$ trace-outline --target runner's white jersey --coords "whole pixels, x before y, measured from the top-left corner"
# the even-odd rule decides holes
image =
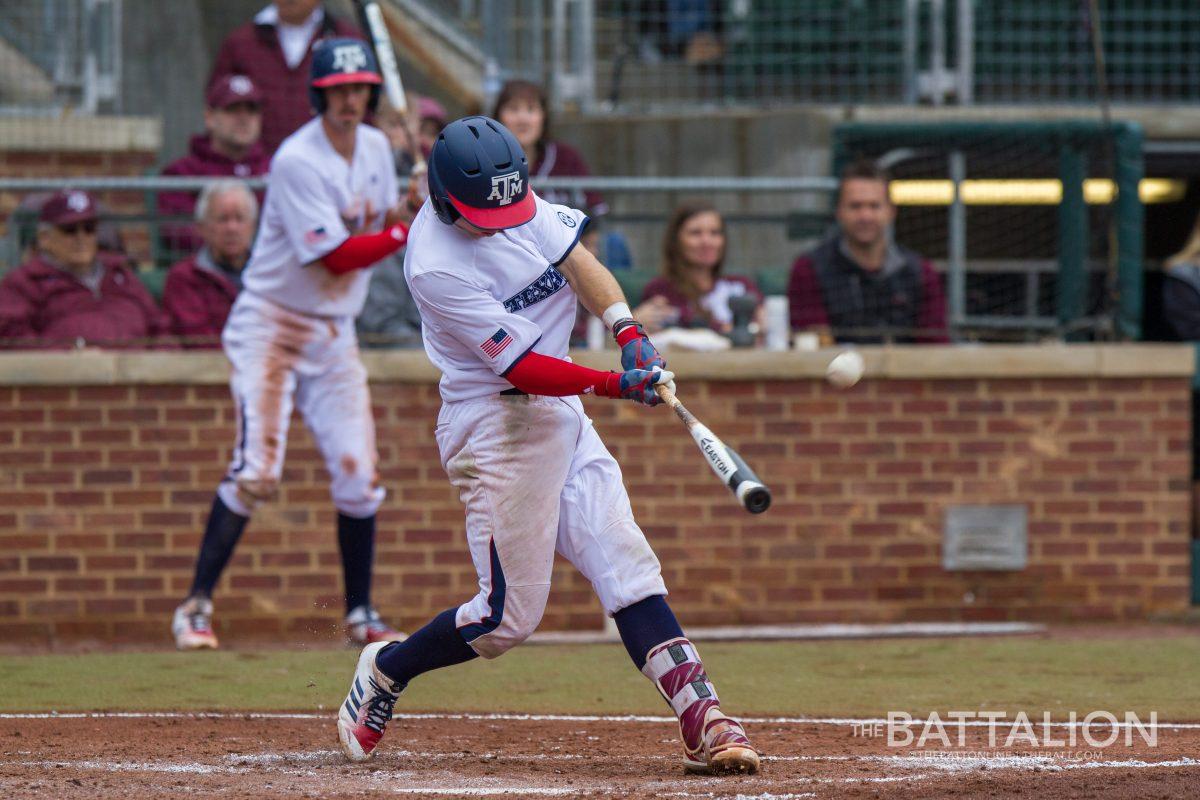
[[[356,316],[362,309],[370,279],[370,270],[357,269],[338,277],[314,262],[338,248],[360,224],[369,206],[379,219],[368,232],[381,231],[383,215],[399,201],[393,154],[385,134],[373,127],[359,124],[352,164],[333,149],[318,115],[285,140],[271,161],[261,225],[244,276],[244,288],[296,312],[322,316]]]
[[[412,223],[405,256],[405,276],[421,314],[426,354],[441,371],[440,392],[445,403],[492,395],[513,387],[501,376],[529,349],[550,357],[565,358],[576,313],[576,297],[558,267],[577,243],[589,219],[581,211],[535,199],[536,213],[529,223],[478,239],[439,221],[428,200]]]

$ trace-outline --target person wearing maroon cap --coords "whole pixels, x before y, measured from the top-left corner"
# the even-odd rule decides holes
[[[114,345],[160,336],[165,332],[164,318],[151,296],[124,261],[99,252],[97,241],[98,214],[95,199],[87,192],[70,190],[55,194],[43,205],[39,217],[35,253],[0,283],[0,340],[8,347],[72,346],[77,344]]]
[[[222,179],[208,185],[201,194],[197,203],[196,219],[204,244],[196,253],[172,266],[166,279],[162,300],[163,308],[170,321],[171,332],[181,337],[184,347],[215,348],[220,347],[220,336],[234,301],[241,287],[241,273],[249,257],[257,220],[258,202],[253,192],[238,179]]]
[[[263,116],[262,143],[268,155],[272,155],[285,138],[312,117],[308,97],[308,83],[313,45],[320,39],[343,37],[363,38],[354,25],[335,16],[318,0],[275,0],[257,14],[254,19],[231,32],[221,44],[209,81],[210,88],[227,75],[244,75],[250,77],[263,93]]]
[[[211,85],[206,96],[205,123],[206,133],[192,137],[188,154],[168,165],[163,171],[164,176],[219,176],[245,178],[267,174],[270,160],[260,141],[262,125],[262,93],[249,77],[242,75],[229,75]],[[163,225],[162,239],[166,249],[175,253],[192,253],[205,243],[200,232],[194,224],[174,222]],[[162,192],[158,198],[158,212],[162,217],[190,218],[195,214],[196,196],[191,192]]]

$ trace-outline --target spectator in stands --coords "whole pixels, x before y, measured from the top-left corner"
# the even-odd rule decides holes
[[[196,219],[203,244],[194,255],[175,264],[169,271],[163,293],[163,305],[173,334],[183,337],[185,347],[220,347],[220,335],[234,300],[241,288],[241,273],[249,257],[257,220],[258,202],[254,193],[238,179],[223,179],[208,185],[201,193],[196,206]]]
[[[163,170],[163,175],[182,176],[223,176],[243,178],[267,174],[269,159],[260,142],[262,122],[262,94],[250,78],[243,75],[231,75],[220,78],[208,91],[206,98],[205,123],[206,133],[192,137],[188,155],[174,161]],[[166,224],[163,228],[163,240],[168,249],[180,253],[194,251],[204,244],[198,227],[188,224]],[[195,214],[196,198],[193,192],[164,192],[158,196],[158,210],[161,215],[192,218]]]
[[[1162,287],[1162,312],[1168,327],[1181,341],[1200,342],[1200,217],[1199,215],[1184,248],[1165,261],[1164,279]],[[1193,482],[1192,503],[1192,539],[1200,539],[1200,423],[1200,392],[1192,391],[1192,478]]]
[[[532,179],[551,177],[584,177],[591,174],[584,159],[573,147],[551,137],[549,110],[545,93],[540,85],[522,80],[512,80],[503,85],[491,116],[509,128],[522,146],[530,163],[530,175]],[[582,193],[557,190],[539,190],[538,194],[546,201],[580,208],[589,207],[596,216],[606,214],[607,207],[600,193],[590,191]]]
[[[948,342],[945,301],[941,281],[930,261],[895,243],[891,234],[897,211],[889,196],[889,176],[872,162],[859,160],[848,167],[841,176],[836,205],[837,230],[813,250],[801,256],[792,267],[788,291],[792,331],[816,331],[828,345],[835,337],[838,342],[878,343],[885,340],[903,342]]]
[[[733,314],[730,307],[730,299],[751,294],[761,304],[762,297],[755,283],[750,278],[721,275],[726,253],[726,236],[723,218],[714,206],[704,202],[693,202],[680,205],[669,220],[664,237],[662,274],[647,284],[634,316],[651,332],[674,326],[685,328],[707,327],[720,333],[729,333],[733,327]]]
[[[331,14],[320,0],[273,0],[250,21],[231,32],[221,45],[208,84],[210,89],[226,76],[243,75],[250,77],[263,94],[262,144],[269,157],[283,140],[311,118],[308,86],[312,44],[322,38],[348,37],[362,38],[354,25]]]
[[[421,321],[418,309],[409,289],[404,274],[404,250],[402,249],[373,267],[366,300],[355,325],[361,342],[368,347],[417,348],[422,346]],[[406,176],[408,187],[407,202],[414,216],[428,196],[428,184],[424,173],[410,171]]]
[[[373,267],[366,300],[362,311],[355,323],[360,341],[368,347],[403,348],[422,348],[421,318],[404,276],[403,251],[399,251]]]
[[[8,346],[68,346],[84,344],[113,345],[159,336],[165,332],[165,320],[153,299],[123,258],[99,252],[97,237],[99,218],[95,199],[87,192],[71,190],[57,193],[44,203],[39,214],[35,252],[25,263],[8,274],[0,285],[0,339],[12,339]]]
[[[418,133],[419,143],[423,154],[427,159],[431,152],[434,143],[441,130],[449,121],[449,117],[444,106],[432,97],[420,96],[417,103],[417,109],[419,117]]]
[[[6,265],[21,263],[36,253],[38,220],[44,204],[58,193],[45,191],[28,193],[21,199],[7,221],[9,229],[6,238],[11,237],[11,242],[6,248]],[[121,230],[116,222],[110,219],[111,212],[102,201],[96,200],[96,212],[100,220],[97,230],[98,253],[110,255],[121,260],[130,260]]]
[[[1200,217],[1198,217],[1191,233],[1182,250],[1168,258],[1164,263],[1164,280],[1162,290],[1162,303],[1163,313],[1170,328],[1181,341],[1200,341]]]
[[[393,107],[385,95],[381,97],[374,115],[373,125],[378,128],[387,136],[393,151],[397,176],[406,181],[416,163],[416,156],[418,144],[418,130],[412,114],[406,116]],[[409,95],[409,105],[412,109],[416,96]]]

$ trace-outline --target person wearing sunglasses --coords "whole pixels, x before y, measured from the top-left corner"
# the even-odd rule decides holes
[[[97,232],[99,220],[95,198],[83,191],[69,190],[52,194],[39,211],[35,250],[28,260],[0,281],[0,346],[8,348],[98,346],[126,346],[144,344],[166,332],[164,316],[151,296],[124,260],[99,251]]]

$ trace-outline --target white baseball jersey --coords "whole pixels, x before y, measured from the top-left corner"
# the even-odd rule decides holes
[[[368,210],[380,217],[372,230],[381,230],[383,214],[397,203],[399,197],[392,151],[385,134],[372,127],[359,124],[352,162],[347,162],[331,145],[318,115],[285,140],[271,161],[261,225],[243,279],[245,289],[296,312],[329,317],[356,316],[362,309],[370,279],[370,271],[359,269],[337,276],[314,262],[333,251],[350,236],[350,230],[361,225]]]
[[[405,276],[421,314],[427,356],[443,373],[439,389],[445,403],[492,395],[512,387],[502,376],[520,357],[534,347],[545,356],[565,358],[577,309],[575,294],[557,268],[575,246],[589,219],[582,212],[565,206],[553,205],[535,197],[536,212],[531,222],[478,239],[440,221],[427,201],[411,225],[405,258]]]

